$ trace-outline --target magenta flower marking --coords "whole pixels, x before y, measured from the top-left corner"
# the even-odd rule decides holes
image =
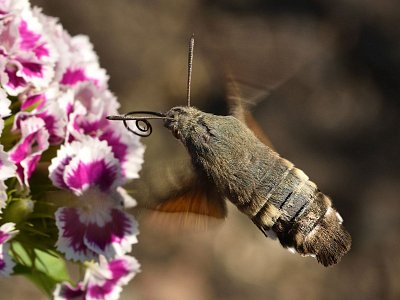
[[[43,107],[46,102],[46,98],[45,94],[36,94],[34,95],[29,96],[22,102],[21,106],[21,110],[24,111],[33,106],[36,106],[36,109],[40,109],[43,108]]]
[[[83,190],[85,186],[92,185],[96,185],[101,191],[105,192],[109,190],[114,182],[117,175],[118,167],[115,165],[107,165],[103,159],[99,161],[94,161],[87,164],[79,162],[75,169],[71,170],[69,174],[65,178],[66,183],[71,189],[76,190]]]
[[[87,247],[84,242],[84,238],[86,231],[86,224],[82,223],[79,218],[79,213],[77,209],[73,208],[59,208],[56,213],[56,223],[59,230],[59,238],[56,245],[59,250],[64,253],[66,258],[70,260],[70,259],[83,261],[97,258],[96,253]]]
[[[137,224],[135,220],[127,214],[121,210],[113,207],[109,212],[111,216],[111,221],[102,226],[97,223],[88,223],[87,229],[87,233],[85,237],[85,243],[88,245],[98,253],[106,256],[107,257],[114,257],[129,252],[133,243],[137,243],[136,235],[138,234]]]
[[[49,137],[49,133],[45,128],[45,124],[43,120],[36,117],[31,117],[31,118],[21,121],[21,133],[22,137],[20,142],[12,149],[10,151],[10,159],[17,165],[17,173],[19,181],[29,187],[29,179],[37,164],[40,159],[42,152],[48,149],[49,145],[48,141]]]
[[[17,68],[14,66],[10,66],[9,64],[4,71],[7,76],[7,80],[3,83],[9,94],[14,96],[23,91],[26,87],[27,83],[24,78],[21,77],[17,75]]]
[[[27,51],[33,51],[38,58],[40,58],[43,56],[49,56],[49,51],[46,47],[44,43],[40,43],[40,41],[42,37],[41,35],[32,31],[28,29],[28,23],[24,20],[22,20],[19,27],[19,31],[21,39],[20,44],[20,49]]]
[[[42,65],[38,63],[26,62],[21,62],[22,68],[22,72],[25,78],[26,77],[36,77],[43,78],[43,69]]]
[[[71,69],[67,69],[62,78],[60,83],[66,85],[75,85],[76,83],[86,81],[90,79],[85,75],[85,71],[81,69],[77,69],[73,70]]]

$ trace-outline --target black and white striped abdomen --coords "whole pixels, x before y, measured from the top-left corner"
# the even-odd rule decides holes
[[[273,153],[269,160],[266,172],[259,179],[256,194],[258,199],[253,199],[252,205],[238,208],[248,215],[264,234],[270,237],[277,237],[282,245],[290,250],[294,250],[303,255],[315,256],[319,262],[326,266],[336,263],[350,249],[351,238],[342,225],[342,219],[333,207],[329,198],[318,190],[317,186],[311,181],[305,173],[288,161]]]

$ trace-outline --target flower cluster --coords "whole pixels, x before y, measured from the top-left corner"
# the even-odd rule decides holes
[[[32,8],[27,0],[0,0],[0,208],[2,215],[0,231],[0,263],[3,267],[0,274],[10,275],[13,267],[9,254],[19,263],[17,253],[11,248],[9,252],[5,243],[19,231],[13,241],[20,243],[23,248],[36,248],[34,235],[41,231],[53,242],[54,252],[63,254],[65,259],[85,263],[93,261],[84,281],[75,288],[65,284],[57,286],[55,293],[68,295],[67,290],[78,290],[83,293],[92,293],[94,289],[101,299],[101,290],[110,295],[119,294],[112,290],[127,282],[139,268],[136,260],[126,255],[137,240],[138,229],[135,219],[123,210],[128,206],[132,206],[135,202],[121,186],[137,177],[143,161],[144,148],[138,138],[127,133],[122,124],[106,120],[107,115],[116,114],[120,104],[108,88],[108,75],[99,65],[98,58],[86,36],[70,36],[55,19],[45,15],[37,8]],[[36,205],[25,212],[14,213],[21,206],[17,202],[29,200]],[[100,283],[107,285],[107,289],[99,288]],[[41,216],[45,219],[40,222],[36,220]]]

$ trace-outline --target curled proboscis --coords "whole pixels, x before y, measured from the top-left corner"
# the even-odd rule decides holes
[[[120,116],[108,116],[107,119],[112,120],[122,120],[124,125],[126,129],[136,135],[143,137],[148,137],[152,132],[152,127],[148,119],[166,119],[165,115],[161,113],[148,111],[133,111],[135,112],[130,112]],[[134,126],[130,125],[127,121],[134,121]],[[142,116],[144,115],[150,115],[148,116]]]

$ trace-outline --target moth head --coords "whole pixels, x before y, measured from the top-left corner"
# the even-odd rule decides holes
[[[182,106],[178,107],[175,107],[171,109],[165,114],[166,118],[164,120],[164,126],[171,131],[175,138],[183,140],[188,133],[192,130],[195,125],[199,115],[200,111],[192,107]]]

